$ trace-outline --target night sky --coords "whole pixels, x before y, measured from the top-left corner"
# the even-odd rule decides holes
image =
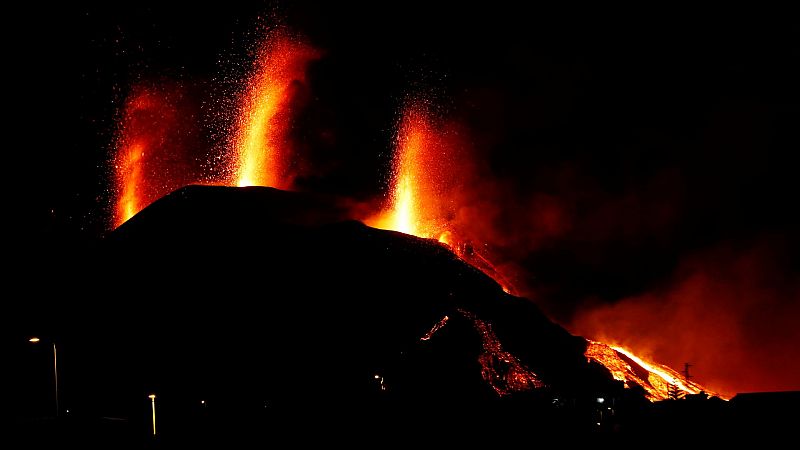
[[[197,127],[198,158],[220,142],[209,123],[224,113],[224,105],[214,99],[243,66],[260,26],[281,22],[304,37],[324,55],[308,69],[309,96],[296,120],[295,137],[303,142],[303,176],[296,181],[298,189],[336,194],[368,203],[385,196],[393,130],[401,104],[408,96],[425,95],[443,116],[465,130],[476,175],[470,182],[477,208],[484,208],[486,220],[474,225],[499,262],[516,276],[518,285],[554,319],[577,333],[604,335],[610,325],[675,366],[690,358],[706,376],[734,390],[798,389],[798,322],[800,318],[800,242],[796,196],[800,63],[800,28],[778,11],[614,10],[606,9],[558,11],[495,1],[476,6],[398,2],[369,6],[307,1],[249,5],[221,2],[211,7],[140,1],[102,7],[38,7],[6,14],[4,103],[7,115],[4,151],[6,222],[11,259],[38,261],[60,251],[74,252],[109,231],[109,163],[119,110],[132,86],[142,83],[178,84],[187,90]],[[728,363],[702,354],[736,353]]]

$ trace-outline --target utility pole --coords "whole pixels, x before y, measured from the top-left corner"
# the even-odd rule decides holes
[[[693,366],[688,362],[686,362],[685,361],[684,366],[683,374],[687,381],[692,377],[689,372],[689,368]]]

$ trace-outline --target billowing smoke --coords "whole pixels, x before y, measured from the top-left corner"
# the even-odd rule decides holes
[[[587,304],[577,311],[571,327],[575,332],[607,342],[623,345],[679,369],[687,361],[695,367],[689,371],[711,388],[727,393],[768,390],[800,390],[800,351],[795,344],[800,341],[800,330],[795,323],[800,311],[800,281],[787,269],[785,249],[776,240],[763,240],[743,247],[732,243],[685,257],[669,281],[646,293],[626,298],[611,304]]]

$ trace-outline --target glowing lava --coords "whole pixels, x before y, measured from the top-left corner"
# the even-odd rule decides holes
[[[139,89],[134,92],[127,101],[118,133],[116,154],[113,162],[114,170],[115,191],[114,226],[118,226],[127,221],[145,206],[142,190],[144,182],[143,167],[145,152],[151,150],[150,136],[141,125],[144,116],[152,115],[158,109],[159,103],[153,93],[143,89]]]
[[[368,225],[378,228],[391,230],[429,239],[435,239],[447,246],[460,258],[495,279],[507,293],[512,293],[511,283],[500,274],[485,255],[486,250],[481,248],[476,249],[469,240],[457,234],[453,220],[457,215],[458,208],[462,206],[455,200],[463,197],[458,193],[465,175],[457,170],[455,160],[462,155],[464,143],[457,138],[458,132],[435,121],[424,101],[414,101],[405,106],[395,139],[390,201],[388,207],[378,215],[367,220]]]
[[[392,185],[389,208],[377,217],[371,220],[369,224],[378,228],[393,230],[420,237],[431,238],[438,237],[443,231],[438,220],[439,212],[439,199],[436,194],[440,187],[439,173],[435,156],[441,157],[441,150],[444,144],[444,137],[434,129],[430,115],[420,101],[406,106],[396,135],[392,177],[390,181]]]
[[[664,365],[646,361],[623,348],[594,341],[587,341],[588,345],[585,354],[588,360],[598,362],[609,370],[613,378],[624,383],[626,388],[630,387],[631,383],[639,386],[645,390],[647,398],[652,401],[671,399],[671,390],[682,395],[703,393],[725,399],[727,398],[700,385],[689,380],[683,375]]]
[[[183,154],[185,146],[183,136],[191,125],[179,123],[177,118],[182,107],[183,95],[181,90],[170,86],[153,87],[139,86],[132,89],[123,109],[117,133],[114,156],[111,162],[113,170],[113,226],[119,226],[148,205],[169,192],[198,180],[198,176],[186,162]]]
[[[493,331],[490,323],[482,320],[469,311],[458,310],[464,317],[472,321],[476,330],[481,336],[483,351],[478,360],[482,367],[481,374],[483,378],[495,391],[500,396],[541,388],[546,386],[536,374],[524,365],[513,355],[503,349],[499,340]]]
[[[237,186],[267,186],[286,189],[291,185],[290,162],[292,152],[289,137],[292,117],[291,108],[297,89],[304,84],[307,64],[319,56],[315,50],[293,38],[285,31],[278,30],[271,32],[258,54],[241,100],[235,126],[232,146],[235,152],[235,179],[230,183]]]
[[[523,365],[518,358],[503,349],[502,345],[493,330],[491,323],[479,319],[474,313],[461,309],[457,310],[463,317],[471,322],[481,338],[482,351],[477,360],[481,366],[481,375],[484,380],[500,397],[518,392],[522,392],[545,387],[547,386],[533,371]],[[448,323],[450,317],[446,315],[438,322],[422,337],[420,341],[429,341],[434,335]]]
[[[433,326],[420,340],[425,341],[430,340],[433,335],[438,331],[445,326],[449,319],[449,316],[445,315],[442,319]]]
[[[440,127],[434,125],[423,103],[410,103],[405,109],[396,135],[390,206],[375,218],[368,221],[369,225],[426,238],[435,239],[446,245],[460,258],[498,282],[505,292],[511,294],[515,292],[511,284],[491,262],[485,247],[476,245],[458,233],[457,223],[453,219],[459,206],[455,202],[465,202],[465,196],[454,195],[460,174],[447,161],[456,150],[454,144]],[[628,386],[632,383],[643,388],[650,401],[668,399],[677,392],[692,394],[704,393],[724,398],[719,394],[708,390],[668,367],[646,361],[623,348],[590,341],[585,354],[587,358],[598,362],[608,369],[613,377]],[[542,386],[541,380],[532,372],[526,368],[512,355],[503,351],[489,324],[462,310],[463,315],[473,321],[483,340],[484,353],[480,357],[483,377],[500,396],[514,392]],[[427,341],[448,322],[446,316],[421,339]]]
[[[196,141],[195,122],[179,119],[195,116],[196,110],[180,85],[163,81],[155,85],[133,87],[124,108],[117,135],[115,153],[112,162],[114,183],[113,225],[117,227],[157,199],[188,184],[224,184],[236,186],[268,186],[286,189],[292,185],[290,131],[294,103],[304,82],[307,63],[318,56],[317,52],[282,30],[273,30],[257,53],[251,72],[242,89],[229,143],[227,166],[219,171],[226,175],[221,177],[207,173],[200,162],[203,158],[195,152],[206,144]]]
[[[116,213],[115,225],[118,226],[128,220],[141,209],[141,201],[137,195],[137,187],[142,181],[142,174],[141,161],[144,156],[145,146],[140,142],[134,142],[121,151],[122,155],[118,168],[118,182],[121,187],[121,191]]]

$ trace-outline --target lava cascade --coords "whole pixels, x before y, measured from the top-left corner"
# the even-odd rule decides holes
[[[669,399],[679,395],[704,393],[711,396],[726,398],[720,394],[709,390],[698,384],[691,381],[684,375],[664,365],[644,360],[624,348],[589,340],[585,354],[588,360],[599,363],[608,369],[613,378],[624,383],[626,388],[637,385],[644,389],[649,400],[653,401]]]

